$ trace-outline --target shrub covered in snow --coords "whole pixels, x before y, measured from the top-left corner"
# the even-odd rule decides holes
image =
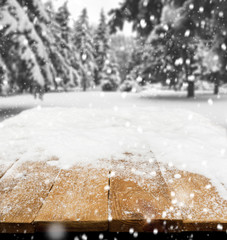
[[[129,80],[125,80],[120,86],[120,91],[127,92],[131,92],[132,91],[134,86],[133,82]]]
[[[115,91],[116,90],[116,86],[113,81],[112,81],[108,79],[104,79],[106,80],[102,80],[101,89],[104,91]]]
[[[138,89],[138,85],[135,80],[134,82],[133,79],[129,76],[127,76],[126,80],[120,85],[119,90],[123,92],[136,92]]]

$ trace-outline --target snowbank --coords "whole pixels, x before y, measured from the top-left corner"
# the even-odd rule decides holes
[[[26,111],[15,117],[0,123],[0,165],[8,165],[18,159],[21,161],[47,161],[62,168],[68,168],[75,164],[85,165],[92,164],[97,167],[103,167],[103,163],[98,160],[102,159],[106,159],[106,163],[110,162],[112,157],[116,159],[122,157],[123,153],[127,152],[139,154],[145,154],[151,150],[155,155],[158,161],[173,165],[180,169],[202,174],[211,179],[224,198],[227,199],[226,188],[227,190],[227,176],[226,172],[227,166],[227,141],[225,129],[214,125],[210,120],[195,113],[179,109],[171,110],[163,109],[155,107],[119,110],[117,107],[113,110],[102,109],[56,108],[43,108],[39,107],[35,109]]]

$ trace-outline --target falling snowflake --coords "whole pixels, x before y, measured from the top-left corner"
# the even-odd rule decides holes
[[[186,30],[185,34],[184,35],[185,37],[189,37],[191,33],[191,31],[190,30]]]
[[[225,43],[224,42],[221,46],[222,50],[225,51],[227,50],[227,47]]]
[[[81,240],[87,240],[88,238],[86,234],[83,234],[81,238],[83,239]]]
[[[212,99],[208,99],[208,103],[211,107],[214,103]]]
[[[190,4],[189,7],[189,9],[192,9],[190,10],[194,9],[194,4]]]
[[[142,19],[141,18],[140,23],[141,28],[146,28],[147,24],[145,20],[146,19]]]
[[[219,15],[220,18],[223,18],[224,16],[224,12],[220,11],[218,15]]]
[[[222,224],[218,224],[217,227],[218,230],[222,231],[223,229],[223,225]]]
[[[204,7],[200,7],[199,10],[200,13],[203,13],[204,11]]]
[[[99,239],[101,240],[105,237],[104,236],[103,234],[99,234]]]
[[[47,235],[50,240],[60,240],[64,238],[66,234],[66,231],[62,224],[61,224],[55,223],[57,224],[51,224],[48,229],[47,231]]]

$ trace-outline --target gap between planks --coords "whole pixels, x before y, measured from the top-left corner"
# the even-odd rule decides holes
[[[155,228],[162,232],[169,228],[169,223],[175,227],[172,230],[178,229],[179,221],[182,221],[182,217],[177,217],[170,212],[167,213],[168,217],[166,218],[162,216],[162,213],[168,209],[170,204],[171,199],[169,198],[170,192],[168,186],[164,180],[158,165],[151,153],[147,156],[135,155],[127,153],[127,154],[124,160],[113,162],[114,167],[121,163],[124,168],[120,174],[117,171],[117,176],[111,178],[110,185],[110,206],[113,219],[109,224],[110,228],[109,229],[110,232],[127,232],[132,228],[138,232],[152,232]],[[154,176],[147,179],[140,175],[136,175],[131,172],[131,168],[137,169],[138,164],[144,167],[140,168],[148,175],[154,170],[156,174]],[[150,164],[146,161],[146,157],[152,158],[153,162]],[[140,163],[133,161],[133,158],[142,158]],[[129,174],[127,178],[124,174],[125,171]]]
[[[47,195],[42,203],[42,204],[39,209],[33,221],[32,220],[32,224],[34,227],[35,229],[34,222],[40,211],[43,206],[44,203],[48,197],[55,184],[56,181],[62,170],[59,170],[59,171],[53,182],[53,183],[50,187],[49,191]]]

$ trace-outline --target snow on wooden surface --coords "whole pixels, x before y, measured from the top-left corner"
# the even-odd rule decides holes
[[[0,165],[7,169],[13,163],[19,159],[25,161],[48,161],[49,164],[64,169],[68,169],[75,165],[85,166],[91,164],[96,167],[103,167],[103,161],[101,164],[100,159],[106,159],[105,166],[109,166],[111,158],[121,158],[123,152],[131,152],[134,154],[143,154],[148,151],[152,150],[156,156],[158,161],[164,163],[168,164],[182,170],[186,170],[205,176],[211,180],[223,198],[227,199],[227,177],[226,173],[227,165],[226,157],[227,151],[227,141],[225,129],[215,125],[208,119],[190,111],[179,109],[173,109],[169,110],[155,107],[151,107],[137,108],[135,112],[133,107],[128,109],[118,109],[116,106],[113,110],[101,109],[65,108],[39,108],[26,111],[17,116],[5,121],[1,123],[0,142]],[[144,177],[150,177],[145,174]]]
[[[29,162],[17,161],[5,174],[0,181],[0,232],[4,233],[13,231],[14,232],[30,232],[35,231],[32,224],[50,190],[59,171],[56,167],[52,167],[45,162]]]
[[[221,223],[227,228],[227,201],[221,198],[217,191],[208,179],[203,176],[185,171],[181,171],[166,164],[160,163],[156,160],[155,156],[151,152],[145,155],[136,155],[127,153],[124,159],[120,160],[120,169],[119,166],[119,161],[112,161],[112,175],[110,179],[110,203],[111,215],[113,219],[110,223],[110,231],[129,231],[131,227],[136,231],[154,231],[155,228],[159,231],[180,231],[185,230],[189,231],[212,230],[216,228],[215,223]],[[138,167],[132,159],[139,161],[140,169],[143,168],[143,172],[138,173]],[[143,177],[145,175],[150,175],[149,179]]]
[[[70,93],[65,101],[60,100],[63,107],[45,106],[51,103],[50,99],[43,105],[24,112],[17,116],[0,123],[0,232],[30,232],[44,229],[53,223],[61,223],[69,231],[88,230],[130,231],[133,227],[139,231],[159,231],[206,230],[226,231],[227,215],[227,180],[226,175],[227,163],[226,159],[227,147],[226,131],[223,127],[215,125],[212,121],[194,112],[171,107],[155,106],[148,104],[144,108],[144,102],[138,107],[132,102],[123,103],[126,95],[122,95],[122,101],[111,107],[94,108],[95,102],[87,104],[82,107],[81,102],[75,103],[75,98]],[[101,95],[104,106],[113,104],[113,95],[105,101],[105,95]],[[86,95],[75,95],[79,102]],[[122,102],[125,107],[119,107]]]
[[[46,231],[56,224],[61,224],[65,231],[73,232],[86,231],[101,231],[128,232],[131,228],[138,232],[151,232],[156,231],[160,232],[203,231],[227,231],[227,201],[222,199],[210,181],[203,176],[179,170],[157,161],[153,153],[149,152],[144,155],[135,155],[129,152],[125,152],[120,159],[111,159],[110,168],[95,168],[91,165],[83,166],[75,166],[67,170],[50,166],[46,161],[40,162],[25,162],[20,160],[13,165],[0,180],[0,233],[6,233]],[[150,177],[143,177],[150,174]]]
[[[40,231],[45,230],[48,225],[58,222],[62,223],[68,231],[90,231],[107,231],[108,229],[108,177],[109,172],[105,169],[100,170],[88,168],[75,167],[69,170],[62,170],[56,180],[55,184],[34,221],[36,228]]]

